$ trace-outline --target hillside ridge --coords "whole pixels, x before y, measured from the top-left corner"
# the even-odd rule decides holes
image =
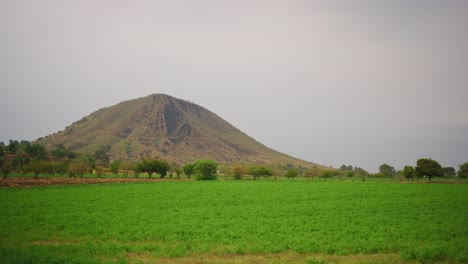
[[[269,148],[252,138],[214,113],[194,103],[164,94],[153,94],[148,96],[121,102],[113,106],[102,108],[73,123],[64,130],[37,140],[37,142],[49,148],[62,144],[71,150],[90,153],[100,149],[106,150],[112,159],[123,159],[138,160],[148,158],[158,157],[181,164],[203,158],[213,159],[220,163],[275,164],[292,164],[307,167],[315,166],[324,167],[319,165],[292,157]]]

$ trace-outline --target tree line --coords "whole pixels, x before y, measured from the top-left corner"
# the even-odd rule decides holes
[[[395,177],[404,178],[409,181],[419,178],[428,178],[430,182],[434,177],[447,178],[454,178],[456,177],[465,179],[468,178],[468,162],[459,165],[458,173],[453,167],[442,167],[438,161],[428,158],[421,158],[416,161],[416,166],[407,165],[401,170],[397,170],[392,166],[385,163],[379,166],[379,172],[374,174],[366,174],[370,177],[381,178],[391,178]],[[356,171],[356,168],[354,168],[350,165],[343,165],[340,167],[340,171],[353,175],[354,171]],[[358,171],[363,169],[357,168]]]
[[[292,179],[300,177],[310,180],[317,178],[325,179],[339,177],[360,178],[364,180],[371,177],[380,178],[400,177],[408,180],[425,177],[431,181],[433,177],[451,177],[468,178],[468,162],[461,165],[457,173],[453,167],[442,167],[437,161],[430,159],[418,159],[415,167],[405,166],[403,170],[397,171],[394,167],[383,163],[379,168],[379,173],[372,174],[361,168],[348,165],[343,165],[338,169],[323,170],[314,165],[308,168],[291,164],[264,165],[254,164],[242,164],[220,165],[213,160],[201,159],[194,162],[181,165],[158,158],[146,159],[140,161],[118,160],[111,161],[105,149],[99,149],[91,153],[84,154],[72,151],[61,144],[56,146],[50,151],[40,144],[23,141],[10,140],[8,146],[0,141],[0,172],[4,179],[11,173],[22,175],[30,172],[36,178],[41,174],[75,177],[83,177],[87,174],[93,174],[97,177],[102,177],[106,174],[112,173],[117,177],[138,177],[142,174],[146,174],[151,179],[155,174],[160,178],[179,178],[183,175],[189,179],[193,176],[199,180],[209,180],[216,179],[216,175],[230,176],[236,180],[249,178],[256,180],[263,178],[270,178],[277,179],[281,177]]]

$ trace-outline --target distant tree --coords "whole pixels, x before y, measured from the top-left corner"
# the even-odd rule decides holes
[[[152,174],[157,173],[160,175],[160,178],[164,178],[167,174],[167,172],[169,169],[169,164],[165,161],[157,159],[152,159],[150,160],[143,160],[140,164],[140,168],[139,166],[140,171],[145,172],[148,174],[151,179],[152,175]]]
[[[53,156],[57,159],[58,159],[62,160],[67,158],[72,159],[76,158],[77,156],[77,154],[73,152],[68,149],[62,144],[57,144],[59,145],[56,145],[54,150],[51,151],[52,156]]]
[[[109,166],[109,161],[110,163],[109,157],[106,151],[102,148],[97,150],[94,153],[94,159],[98,165],[105,166],[105,167]]]
[[[190,176],[194,174],[195,170],[195,165],[191,163],[188,163],[184,165],[183,170],[184,174],[190,179]]]
[[[299,174],[298,170],[294,167],[291,168],[286,172],[285,177],[292,179],[296,178]]]
[[[250,167],[249,168],[249,173],[253,176],[254,180],[257,180],[259,177],[264,176],[262,177],[268,176],[272,176],[273,174],[273,170],[264,166],[254,165]],[[288,170],[293,167],[290,166],[285,166],[289,168]]]
[[[379,168],[379,173],[383,175],[382,176],[386,178],[393,177],[396,173],[396,171],[394,167],[387,164],[382,164]]]
[[[138,178],[140,173],[143,172],[140,169],[140,163],[134,163],[133,172],[135,178]]]
[[[442,168],[444,176],[447,177],[454,177],[456,176],[456,172],[455,168],[451,167],[444,167]]]
[[[284,170],[282,165],[281,164],[277,164],[277,165],[272,166],[271,170],[273,175],[275,179],[275,181],[278,177],[282,177],[284,174]]]
[[[30,143],[26,144],[25,151],[32,160],[44,160],[47,158],[48,154],[48,153],[44,146],[41,145],[36,143],[32,144],[28,144]]]
[[[408,182],[415,177],[416,172],[414,168],[411,166],[405,166],[402,172],[402,174],[408,181]]]
[[[101,178],[104,174],[104,167],[97,165],[96,164],[95,170],[97,178]]]
[[[135,163],[129,160],[123,160],[125,161],[121,161],[121,163],[119,165],[119,170],[121,170],[122,171],[125,178],[127,178],[130,171],[132,171],[135,167]]]
[[[11,165],[9,161],[3,158],[1,158],[0,161],[0,172],[2,176],[3,179],[6,179],[8,175],[11,171]]]
[[[314,165],[312,168],[307,169],[304,173],[304,174],[307,179],[307,180],[312,179],[312,180],[318,175],[319,171],[317,167],[317,166]]]
[[[177,178],[180,179],[182,174],[183,174],[183,171],[181,167],[180,166],[176,168],[175,171]]]
[[[198,175],[197,180],[215,180],[216,178],[215,173],[216,175],[218,164],[212,160],[198,160],[194,163],[195,167],[195,171],[196,171]]]
[[[111,172],[116,176],[114,177],[118,177],[119,169],[121,162],[120,160],[116,160],[114,161],[110,164],[110,168]]]
[[[359,167],[356,167],[354,168],[355,176],[356,177],[364,179],[368,177],[369,177],[369,173],[365,170]]]
[[[168,170],[170,178],[172,178],[174,173],[176,173],[176,171],[178,168],[179,167],[177,163],[176,162],[172,162],[169,166],[169,169]]]
[[[81,158],[87,162],[89,166],[89,171],[87,172],[92,173],[93,171],[93,170],[96,166],[97,165],[93,155],[89,154],[87,154]]]
[[[41,173],[50,173],[50,170],[51,172],[53,168],[51,163],[50,161],[42,160],[31,161],[27,166],[28,170],[32,172],[34,174],[34,178],[38,178],[38,175]]]
[[[351,178],[355,176],[355,172],[351,170],[348,170],[346,173],[346,177]]]
[[[442,177],[443,175],[443,171],[441,166],[437,161],[430,159],[424,158],[417,160],[417,165],[415,169],[416,173],[420,176],[426,176],[428,177],[430,182],[431,182],[433,177]]]
[[[468,162],[464,163],[460,165],[459,166],[458,177],[461,178],[468,178]]]
[[[340,166],[340,170],[347,171],[353,171],[353,166],[351,165],[348,166],[343,164],[343,165]]]
[[[319,176],[321,178],[327,179],[332,177],[333,175],[332,171],[328,170],[324,170]]]
[[[248,169],[246,165],[242,164],[236,164],[232,166],[231,171],[232,174],[235,180],[241,180],[243,176],[247,175],[248,173]]]
[[[91,170],[89,163],[85,160],[81,159],[76,159],[74,160],[73,160],[69,163],[67,172],[70,178],[71,177],[75,177],[76,175],[80,177],[81,178],[87,173]]]
[[[63,175],[67,173],[68,167],[68,163],[66,162],[56,162],[54,166],[55,166],[55,172],[58,174],[62,177],[63,177]]]
[[[9,143],[7,147],[6,146],[6,151],[13,153],[13,154],[17,152],[20,148],[20,143],[16,140],[9,140]]]

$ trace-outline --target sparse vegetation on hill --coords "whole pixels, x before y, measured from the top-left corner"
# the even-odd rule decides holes
[[[226,164],[239,163],[272,165],[277,164],[293,164],[297,166],[309,167],[316,165],[323,170],[322,166],[291,157],[273,150],[256,141],[215,114],[204,108],[195,104],[169,96],[158,94],[119,103],[114,106],[101,109],[78,121],[69,126],[63,131],[42,138],[36,141],[49,149],[61,144],[72,151],[82,153],[90,153],[99,156],[103,150],[107,152],[111,160],[130,160],[137,161],[150,158],[159,157],[171,163],[183,164],[205,158]]]

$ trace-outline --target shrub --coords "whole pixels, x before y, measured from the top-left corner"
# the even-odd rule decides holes
[[[194,167],[195,165],[195,170],[198,174],[197,176],[197,180],[215,180],[217,179],[215,175],[217,171],[217,166],[219,165],[215,162],[211,160],[199,160],[195,162]]]

